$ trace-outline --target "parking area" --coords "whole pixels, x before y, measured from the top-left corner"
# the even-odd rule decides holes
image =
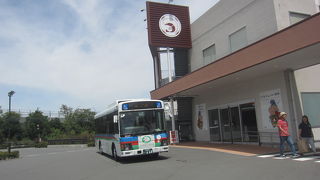
[[[1,179],[10,180],[24,179],[25,180],[44,180],[63,179],[74,180],[85,179],[89,180],[108,179],[131,179],[148,180],[153,179],[157,180],[164,179],[213,179],[259,179],[316,179],[320,174],[319,170],[320,164],[314,161],[295,161],[290,158],[281,160],[276,160],[272,158],[264,158],[256,156],[247,156],[204,149],[194,149],[182,147],[171,147],[169,152],[161,154],[159,158],[137,157],[125,159],[118,162],[114,161],[111,157],[97,153],[95,148],[89,148],[85,146],[49,146],[48,148],[42,149],[36,149],[32,148],[24,149],[20,149],[21,155],[19,159],[0,161],[0,171]],[[291,172],[284,176],[283,171]]]

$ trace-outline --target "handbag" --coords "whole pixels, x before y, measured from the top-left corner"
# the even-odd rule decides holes
[[[300,153],[304,153],[309,151],[308,147],[305,141],[306,140],[301,139],[299,141],[298,139],[297,146],[298,144],[298,149]]]

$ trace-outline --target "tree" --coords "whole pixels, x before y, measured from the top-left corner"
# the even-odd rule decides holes
[[[73,116],[78,125],[80,126],[82,130],[86,130],[90,132],[94,131],[94,118],[95,112],[93,112],[89,109],[76,109],[73,114]]]
[[[95,112],[94,112],[89,109],[79,109],[74,110],[66,105],[62,105],[60,109],[60,112],[64,115],[65,119],[63,123],[66,133],[73,136],[82,134],[86,131],[87,133],[84,134],[92,134],[94,130],[94,118]]]
[[[61,122],[59,118],[55,118],[49,121],[49,125],[50,129],[55,128],[53,129],[58,129],[62,131],[64,130],[63,124]]]
[[[4,141],[5,137],[3,133],[4,126],[4,122],[2,116],[0,116],[0,143],[1,145]]]
[[[40,110],[36,110],[35,112],[28,114],[30,115],[26,118],[26,122],[25,124],[26,128],[26,132],[27,136],[31,139],[36,139],[40,134],[40,137],[45,137],[49,134],[49,130],[48,117],[43,115],[43,114]]]
[[[22,130],[20,120],[21,117],[19,113],[13,112],[6,112],[2,117],[2,132],[3,136],[9,139],[15,138],[19,140],[23,139],[22,138]]]

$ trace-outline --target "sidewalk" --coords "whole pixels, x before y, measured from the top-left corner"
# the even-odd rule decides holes
[[[221,144],[205,142],[183,142],[178,144],[172,145],[169,146],[173,147],[183,148],[198,149],[202,149],[206,150],[222,152],[246,156],[254,156],[264,154],[276,153],[280,151],[278,148],[266,147],[262,147],[257,145],[241,144]]]

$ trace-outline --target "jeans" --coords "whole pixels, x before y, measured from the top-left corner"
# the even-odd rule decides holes
[[[315,154],[316,150],[314,142],[313,137],[302,137],[302,138],[306,143],[309,147],[310,145],[312,150]]]
[[[285,141],[287,142],[291,150],[292,154],[292,155],[296,155],[296,152],[294,144],[292,139],[291,136],[280,136],[280,155],[283,155],[284,153],[284,145]]]

